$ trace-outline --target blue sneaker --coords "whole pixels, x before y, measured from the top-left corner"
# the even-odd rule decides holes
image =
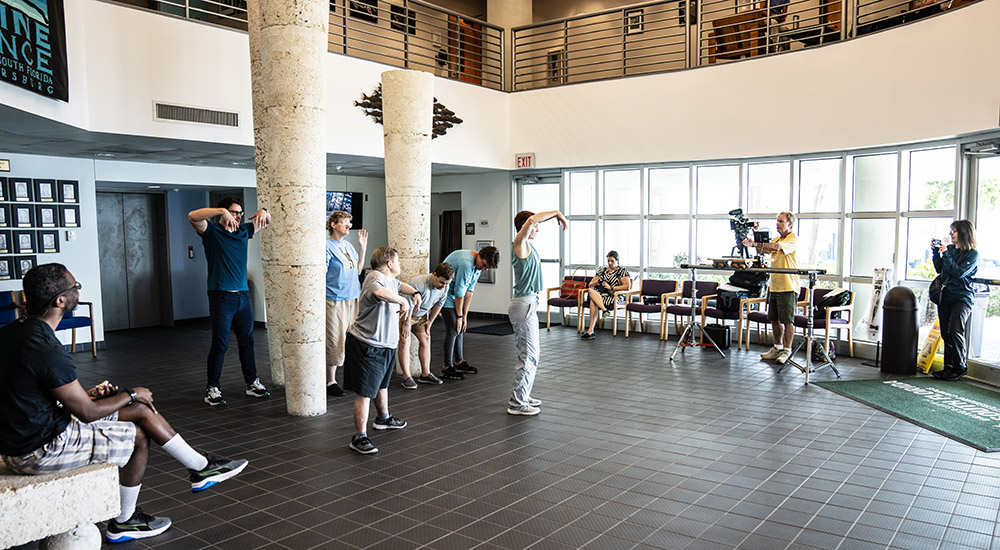
[[[192,488],[192,492],[199,492],[230,478],[240,473],[248,464],[248,460],[243,460],[223,461],[211,456],[207,456],[208,464],[205,468],[199,471],[189,470]]]
[[[124,522],[120,523],[112,519],[108,523],[105,538],[109,543],[119,543],[159,535],[171,526],[171,519],[164,517],[155,517],[145,513],[138,506],[132,516]]]

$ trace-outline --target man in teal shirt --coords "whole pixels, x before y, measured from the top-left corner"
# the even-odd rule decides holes
[[[539,293],[543,288],[540,257],[536,249],[530,242],[537,235],[539,223],[555,218],[564,231],[568,227],[567,219],[558,210],[535,214],[529,211],[521,211],[514,217],[514,225],[517,232],[512,245],[514,280],[514,293],[508,309],[508,315],[513,328],[518,354],[513,390],[507,408],[508,414],[530,416],[539,414],[541,401],[530,396],[540,356],[539,343],[539,325],[536,312],[539,304]]]

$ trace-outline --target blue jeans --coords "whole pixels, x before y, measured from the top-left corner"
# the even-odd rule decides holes
[[[540,356],[539,339],[539,323],[536,313],[540,299],[536,293],[528,296],[513,298],[509,305],[508,312],[509,319],[513,327],[518,355],[514,380],[514,387],[509,402],[510,406],[519,407],[528,406],[528,400],[530,396]]]
[[[457,313],[455,308],[442,308],[440,312],[445,324],[445,328],[446,332],[443,344],[443,352],[445,366],[452,366],[456,364],[464,362],[464,333],[457,332]]]
[[[208,357],[207,374],[208,381],[207,385],[221,388],[220,378],[224,359],[228,347],[231,330],[235,332],[238,344],[239,356],[244,378],[247,385],[251,384],[257,377],[255,360],[253,331],[254,318],[249,291],[228,292],[224,291],[208,291],[210,317],[212,328],[212,341]]]

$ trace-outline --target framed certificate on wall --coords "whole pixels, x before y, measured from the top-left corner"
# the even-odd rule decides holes
[[[79,203],[78,194],[78,182],[70,180],[59,180],[57,183],[59,202],[66,203]]]
[[[41,230],[37,232],[38,240],[37,244],[39,252],[44,253],[59,253],[59,235],[57,230]]]
[[[10,209],[8,204],[0,204],[0,228],[4,228],[11,227]]]
[[[11,239],[11,232],[7,230],[0,230],[0,254],[11,254],[13,249]]]
[[[0,257],[0,280],[8,280],[13,279],[15,275],[15,271],[12,257]]]
[[[7,188],[7,177],[0,177],[0,202],[9,201],[8,195]]]
[[[24,231],[18,231],[14,230],[12,234],[13,245],[17,254],[33,254],[37,251],[35,238],[36,238],[35,232],[30,230]]]
[[[34,227],[34,207],[31,205],[26,205],[14,204],[12,207],[12,227],[19,228],[29,228]]]
[[[49,228],[58,227],[58,209],[56,205],[36,205],[36,221],[38,227]]]
[[[9,193],[11,196],[11,200],[18,202],[31,202],[33,199],[33,187],[32,180],[28,178],[8,178]]]
[[[56,202],[56,181],[49,179],[35,179],[34,184],[35,198],[36,202]]]
[[[79,206],[60,206],[60,222],[61,227],[80,227],[79,220]]]
[[[36,264],[35,256],[15,256],[14,259],[16,279],[22,279],[25,273],[34,267]]]

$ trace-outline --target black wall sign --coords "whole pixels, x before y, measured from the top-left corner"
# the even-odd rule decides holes
[[[43,96],[68,102],[68,78],[66,48],[65,19],[62,0],[0,0],[0,81],[18,86]]]

